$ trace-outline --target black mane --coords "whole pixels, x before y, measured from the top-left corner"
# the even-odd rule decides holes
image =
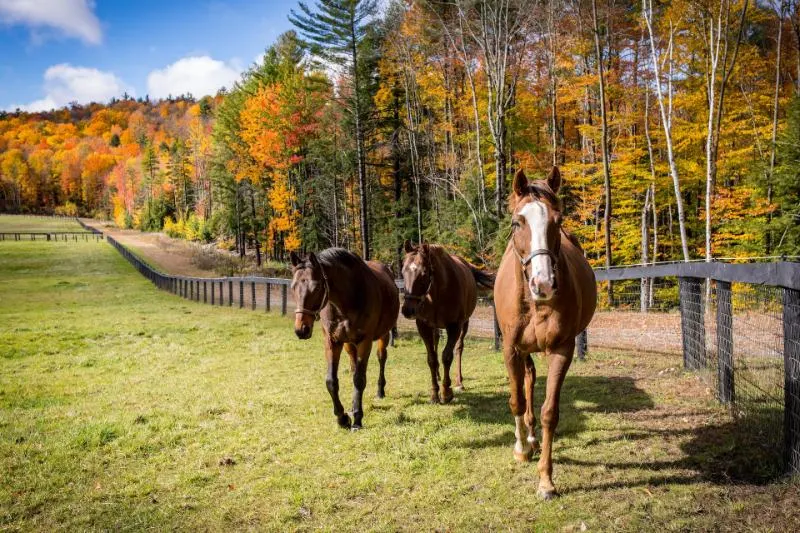
[[[364,268],[364,261],[357,255],[343,248],[332,247],[324,250],[317,254],[317,258],[323,266],[329,266],[340,265],[350,269],[356,270]]]

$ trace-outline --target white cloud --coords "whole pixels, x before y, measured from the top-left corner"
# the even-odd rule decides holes
[[[52,66],[47,69],[44,75],[44,83],[45,97],[34,101],[26,105],[8,106],[10,110],[18,108],[24,111],[36,112],[49,110],[62,107],[74,101],[83,104],[91,102],[104,102],[115,96],[120,96],[125,92],[133,94],[132,89],[128,87],[116,76],[112,73],[84,67],[74,67],[66,63]]]
[[[237,62],[226,63],[207,56],[193,56],[183,58],[162,69],[153,70],[148,76],[147,81],[149,95],[154,98],[165,98],[170,95],[175,96],[190,93],[195,97],[199,97],[216,94],[221,87],[231,87],[239,78],[241,69]]]
[[[99,44],[102,40],[102,32],[99,20],[93,12],[94,4],[93,0],[0,0],[0,21],[7,24],[23,24],[35,28],[49,27],[57,30],[68,36],[78,38],[90,44]]]

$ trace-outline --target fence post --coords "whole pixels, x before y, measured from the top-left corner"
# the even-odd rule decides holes
[[[734,368],[733,363],[732,309],[731,294],[731,283],[726,281],[716,281],[717,308],[716,317],[717,350],[718,358],[718,393],[719,401],[726,404],[735,402]]]
[[[679,286],[681,325],[684,368],[692,370],[698,369],[706,366],[704,313],[703,311],[702,278],[679,278]]]
[[[193,301],[194,299],[194,282],[193,280],[189,280],[189,299]]]
[[[241,279],[239,282],[239,308],[243,308],[244,306],[244,283]]]
[[[256,286],[255,281],[251,281],[251,306],[252,310],[256,310]]]
[[[493,298],[491,305],[493,313],[493,325],[494,347],[495,352],[500,350],[501,338],[499,323],[497,319],[495,304]]]
[[[229,290],[228,292],[229,300],[228,305],[232,307],[233,299],[233,282],[234,281],[230,280],[228,282],[228,286]]]
[[[271,297],[271,285],[268,281],[267,283],[265,283],[266,290],[265,303],[265,311],[268,312],[270,311]]]
[[[784,372],[784,458],[787,471],[796,474],[800,474],[800,290],[784,288],[783,293]]]
[[[286,315],[287,311],[287,289],[288,289],[287,285],[284,284],[281,286],[282,290],[282,294],[281,311],[282,315]]]
[[[588,348],[588,335],[586,330],[584,330],[576,336],[576,342],[577,356],[579,361],[584,361]]]
[[[219,305],[222,306],[224,305],[224,281],[220,281],[219,284]]]
[[[204,280],[203,283],[203,302],[204,304],[207,303],[207,280]]]

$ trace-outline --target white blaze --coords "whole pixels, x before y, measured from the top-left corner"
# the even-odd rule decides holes
[[[519,215],[524,217],[530,229],[531,236],[530,251],[542,249],[548,249],[547,236],[547,226],[549,218],[548,207],[542,202],[534,201],[527,204],[520,210]],[[532,260],[530,266],[530,288],[534,298],[541,298],[533,292],[535,286],[546,286],[548,291],[551,287],[554,280],[551,257],[546,254],[538,254]]]

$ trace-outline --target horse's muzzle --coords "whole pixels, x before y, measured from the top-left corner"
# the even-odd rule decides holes
[[[412,304],[407,301],[405,301],[402,306],[401,311],[402,315],[407,319],[414,319],[416,315],[417,311],[417,304]]]
[[[309,339],[312,335],[313,331],[311,327],[305,324],[301,324],[300,326],[295,328],[295,333],[298,338],[302,340]]]
[[[537,277],[529,282],[529,287],[534,300],[541,301],[545,301],[551,299],[555,293],[556,285],[553,277],[547,278],[543,278]]]

